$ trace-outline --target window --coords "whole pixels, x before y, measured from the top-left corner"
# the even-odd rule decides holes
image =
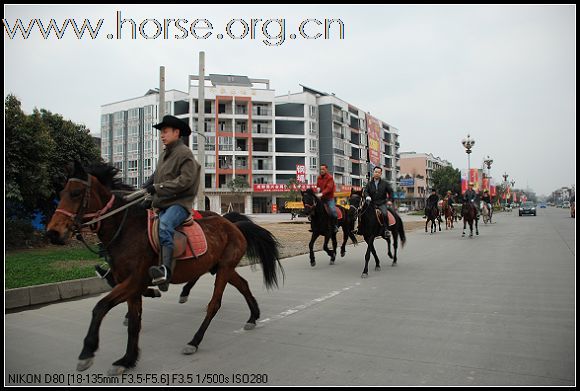
[[[318,158],[316,157],[310,157],[309,160],[309,168],[313,170],[317,170],[318,168]]]
[[[310,139],[309,142],[310,147],[309,145],[310,152],[318,152],[318,140],[312,139]]]
[[[219,150],[222,151],[232,151],[233,149],[233,138],[231,137],[219,137]]]
[[[137,160],[131,160],[127,162],[127,171],[130,172],[136,172],[138,168],[138,164]]]
[[[316,134],[317,132],[317,123],[315,122],[309,122],[309,130],[310,134]]]
[[[204,156],[205,160],[205,168],[210,168],[214,169],[215,167],[215,163],[216,159],[215,155],[206,155]]]
[[[311,118],[316,118],[317,114],[317,107],[315,106],[309,106],[309,113]]]
[[[144,170],[151,170],[152,164],[152,159],[144,159],[143,164]]]

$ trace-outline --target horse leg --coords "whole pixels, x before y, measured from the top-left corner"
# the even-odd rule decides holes
[[[475,219],[475,225],[476,231],[476,235],[479,235],[478,226],[478,219]]]
[[[88,332],[83,342],[83,348],[79,356],[79,360],[77,367],[77,371],[83,371],[89,368],[93,364],[94,352],[98,349],[99,343],[99,330],[103,319],[108,312],[117,305],[125,301],[136,294],[141,295],[142,291],[135,291],[134,287],[131,291],[129,287],[133,281],[130,277],[124,281],[116,285],[109,294],[99,301],[93,309],[91,321]],[[131,306],[129,309],[131,314]]]
[[[427,227],[429,222],[429,218],[427,216],[427,219],[425,223],[425,233],[426,233],[428,232]]]
[[[463,218],[463,224],[464,222],[462,237],[465,237],[465,231],[467,222],[465,218]]]
[[[179,303],[183,303],[187,302],[188,298],[189,295],[191,290],[196,283],[200,277],[196,277],[185,284],[180,295],[179,299]]]
[[[331,265],[335,265],[334,264],[336,257],[337,242],[336,233],[331,233],[331,237],[330,237],[332,244],[332,248],[331,259],[329,264]]]
[[[345,257],[344,256],[346,253],[346,244],[348,240],[349,236],[348,237],[349,232],[349,228],[345,221],[342,227],[343,233],[343,241],[341,247],[341,257]]]
[[[315,257],[313,249],[314,248],[314,244],[319,235],[320,234],[314,233],[313,232],[311,239],[309,243],[310,265],[313,267],[316,265]]]
[[[127,300],[129,309],[128,316],[128,336],[127,349],[124,357],[114,362],[112,367],[108,372],[108,376],[115,376],[123,374],[127,369],[135,367],[139,353],[138,343],[141,326],[142,303],[142,299],[141,295],[136,295]]]
[[[256,300],[253,296],[249,288],[247,281],[242,277],[234,270],[230,279],[228,282],[232,285],[237,288],[239,292],[243,295],[247,303],[250,310],[250,317],[246,323],[244,327],[245,330],[250,330],[255,328],[257,319],[259,319],[260,315],[260,311]]]
[[[380,263],[379,258],[376,252],[376,250],[374,246],[374,241],[372,242],[371,253],[372,253],[375,260],[375,270],[380,271]]]
[[[392,259],[393,257],[392,253],[391,252],[391,245],[390,236],[386,238],[387,244],[387,253],[388,257]],[[394,230],[393,233],[394,235]]]
[[[371,250],[373,246],[372,242],[374,241],[374,236],[369,236],[364,238],[367,244],[367,250],[365,254],[365,262],[363,272],[361,276],[361,278],[367,278],[368,276],[368,263],[370,258]]]
[[[397,257],[398,239],[398,233],[395,229],[393,232],[393,240],[394,254],[394,258],[391,266],[396,266],[397,262]]]
[[[188,355],[195,353],[197,351],[200,344],[209,325],[221,306],[221,302],[224,290],[226,285],[231,278],[232,273],[235,269],[232,267],[220,267],[217,271],[213,294],[207,308],[206,317],[191,341],[183,348],[182,353]]]

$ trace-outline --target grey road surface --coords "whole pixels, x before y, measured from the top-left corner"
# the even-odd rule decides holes
[[[517,217],[517,212],[497,214],[495,224],[480,226],[480,236],[461,238],[461,228],[429,234],[420,231],[408,233],[406,246],[399,251],[399,265],[391,268],[384,241],[376,241],[382,260],[382,271],[375,271],[372,259],[368,279],[361,279],[366,244],[347,247],[347,255],[331,267],[325,253],[317,253],[317,267],[310,267],[307,255],[282,260],[287,278],[279,290],[268,291],[263,287],[261,270],[245,267],[237,269],[248,281],[261,308],[261,319],[256,330],[242,330],[249,313],[242,296],[230,286],[226,289],[221,308],[209,328],[197,354],[182,356],[181,351],[200,325],[213,288],[213,276],[202,276],[186,304],[177,304],[180,286],[174,286],[160,299],[144,299],[143,318],[140,340],[141,355],[137,367],[116,378],[105,375],[113,362],[123,356],[128,337],[122,322],[126,305],[115,307],[103,321],[94,365],[83,373],[74,370],[94,305],[103,295],[5,314],[5,385],[25,384],[126,386],[147,385],[298,385],[351,385],[422,386],[449,385],[569,386],[576,384],[575,329],[575,222],[564,209],[538,209],[538,216]]]

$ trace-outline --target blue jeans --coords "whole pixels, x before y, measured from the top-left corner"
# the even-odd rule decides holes
[[[324,200],[324,203],[328,206],[329,210],[329,214],[330,213],[332,217],[337,218],[336,205],[336,203],[334,199],[330,199],[332,200]]]
[[[173,237],[175,229],[190,215],[185,208],[179,205],[173,205],[159,212],[159,235],[160,245],[163,247],[168,247],[173,249]]]

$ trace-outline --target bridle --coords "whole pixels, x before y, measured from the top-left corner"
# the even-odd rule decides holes
[[[84,180],[77,178],[70,178],[68,182],[78,182],[86,186],[82,196],[81,204],[76,213],[71,212],[61,208],[59,208],[55,211],[63,214],[73,220],[73,233],[77,234],[77,239],[82,241],[88,249],[94,253],[99,255],[109,247],[115,240],[118,236],[126,220],[128,213],[128,208],[134,204],[141,201],[146,196],[144,195],[118,208],[107,213],[112,207],[116,198],[113,193],[110,198],[103,208],[93,213],[85,213],[88,207],[90,201],[91,187],[91,180],[92,176],[88,174],[88,180]],[[122,211],[125,210],[123,219],[111,241],[103,248],[97,251],[90,248],[82,235],[82,229],[88,226],[93,233],[98,233],[101,226],[101,221],[109,217]],[[83,219],[91,219],[87,222],[82,222]]]
[[[303,197],[303,204],[305,208],[305,210],[307,210],[309,211],[308,215],[312,215],[315,211],[318,204],[318,200],[316,196],[312,194],[309,194],[309,198],[311,196],[313,200],[313,202],[312,204],[304,202],[304,194]]]

